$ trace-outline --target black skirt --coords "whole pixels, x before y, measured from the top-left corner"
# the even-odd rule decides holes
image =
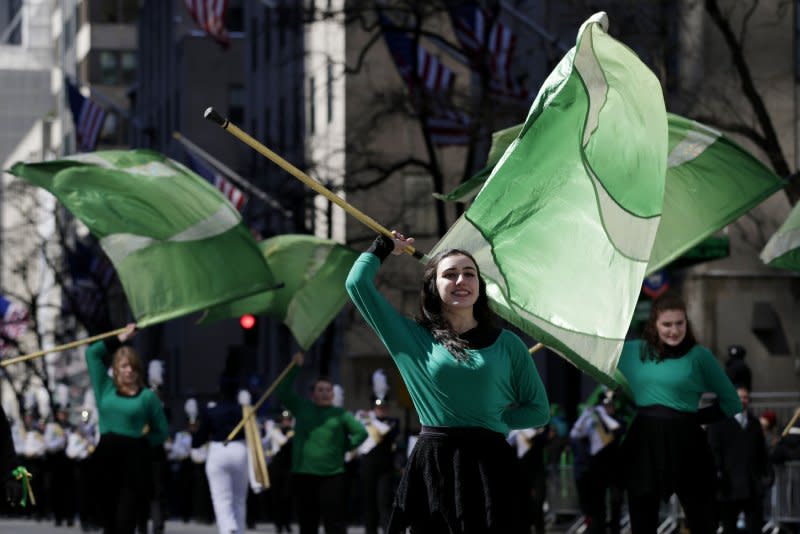
[[[626,489],[632,497],[656,493],[664,502],[677,490],[689,487],[706,489],[710,492],[714,492],[716,476],[714,461],[704,429],[697,423],[695,414],[680,412],[661,406],[640,408],[622,445],[620,456],[624,460],[622,474]]]
[[[92,457],[95,470],[95,480],[103,495],[116,495],[116,488],[122,488],[131,490],[145,502],[152,496],[153,466],[152,450],[146,438],[134,438],[112,433],[104,433],[101,437],[97,447]]]
[[[391,534],[404,532],[410,526],[412,534],[433,533],[439,534],[510,533],[519,531],[521,498],[516,455],[502,434],[479,428],[456,428],[424,427],[412,452],[398,487],[387,531]]]

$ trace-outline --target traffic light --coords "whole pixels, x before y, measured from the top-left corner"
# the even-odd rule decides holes
[[[245,330],[250,330],[254,328],[256,324],[256,318],[251,314],[245,314],[240,317],[240,326]]]
[[[254,347],[258,345],[258,326],[256,317],[251,314],[243,314],[240,318],[239,322],[243,332],[244,342],[244,346]]]

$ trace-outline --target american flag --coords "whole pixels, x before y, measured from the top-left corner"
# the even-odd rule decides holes
[[[65,80],[70,108],[74,119],[77,142],[79,151],[86,152],[93,151],[96,146],[98,137],[104,122],[106,115],[106,111],[92,100],[83,96],[77,87],[68,80]]]
[[[196,23],[210,36],[226,49],[230,43],[229,36],[224,24],[224,18],[228,0],[185,0],[186,5]]]
[[[379,14],[383,34],[390,53],[401,76],[408,87],[416,104],[426,103],[430,105],[430,111],[426,119],[426,126],[434,144],[441,146],[466,144],[469,140],[469,119],[465,114],[454,109],[448,102],[449,94],[455,80],[455,74],[435,56],[431,54],[423,47],[415,44],[409,36],[395,25],[384,14]]]
[[[457,39],[468,54],[474,59],[485,59],[488,63],[488,68],[491,76],[490,91],[495,94],[508,97],[526,100],[530,99],[530,91],[511,77],[511,63],[516,40],[511,30],[499,21],[495,21],[487,31],[487,26],[491,21],[487,13],[478,4],[463,4],[450,10]]]
[[[189,165],[192,170],[215,186],[238,211],[242,211],[248,199],[245,193],[236,187],[232,182],[203,162],[203,160],[187,148],[186,151],[189,158]]]
[[[70,311],[79,316],[90,331],[102,331],[110,327],[110,320],[107,293],[114,279],[115,271],[113,266],[106,256],[100,251],[97,244],[91,245],[77,242],[72,250],[67,250],[67,261],[72,281],[69,291],[71,299]]]
[[[26,308],[20,304],[11,301],[0,294],[0,354],[4,354],[6,347],[6,340],[17,340],[26,333],[28,324],[28,312]]]

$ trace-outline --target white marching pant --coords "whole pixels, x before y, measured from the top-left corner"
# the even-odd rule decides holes
[[[225,445],[221,442],[211,442],[209,446],[208,455],[206,463],[206,472],[217,524],[220,534],[241,534],[245,533],[247,486],[248,488],[248,469],[247,450],[244,440],[237,440]]]

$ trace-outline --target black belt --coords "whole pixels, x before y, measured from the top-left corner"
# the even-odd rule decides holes
[[[668,419],[687,419],[696,420],[696,412],[684,412],[662,405],[652,405],[650,406],[637,406],[637,412],[641,415],[657,418]]]

